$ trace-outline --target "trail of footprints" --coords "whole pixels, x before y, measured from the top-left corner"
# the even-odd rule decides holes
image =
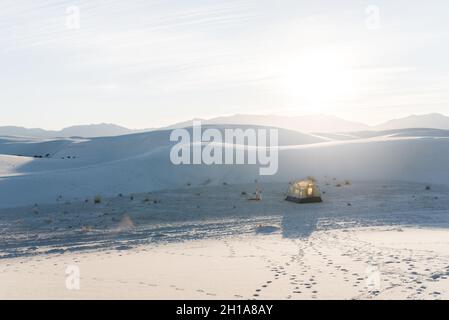
[[[347,234],[344,238],[333,234],[328,241],[325,237],[317,238],[311,237],[295,244],[299,247],[297,254],[291,255],[287,262],[276,261],[265,257],[266,267],[272,274],[272,278],[267,280],[253,292],[252,299],[263,298],[264,291],[268,291],[276,282],[288,280],[289,284],[286,299],[303,298],[315,299],[319,298],[317,274],[325,273],[336,281],[333,285],[338,287],[342,278],[344,283],[357,289],[358,294],[345,298],[356,299],[370,299],[378,297],[390,290],[399,290],[405,299],[438,299],[443,293],[429,288],[433,284],[439,281],[449,279],[449,257],[441,256],[431,252],[411,252],[410,250],[374,247],[368,243],[363,243]],[[372,266],[376,267],[379,272],[379,286],[371,286],[367,280],[366,270],[361,269],[357,272],[334,261],[324,252],[318,248],[326,248],[341,252],[340,256],[348,259],[348,263],[352,265],[355,263],[365,267]],[[317,267],[307,263],[308,255],[314,255],[320,258],[321,264]],[[416,267],[417,263],[427,260],[432,261],[433,270],[428,267],[421,271]]]
[[[316,237],[312,234],[309,238],[298,241],[291,240],[297,248],[296,252],[282,254],[274,259],[269,249],[254,243],[253,247],[259,251],[258,256],[264,264],[265,268],[269,271],[270,276],[257,287],[249,297],[239,294],[233,296],[238,299],[278,298],[293,299],[317,299],[323,297],[318,287],[322,275],[335,280],[332,285],[337,287],[342,285],[339,281],[356,289],[357,295],[342,298],[364,299],[379,298],[390,290],[397,290],[407,299],[437,299],[444,293],[434,287],[441,281],[449,281],[449,257],[440,255],[433,252],[386,248],[378,248],[351,237],[350,233],[336,235],[332,233],[324,237]],[[370,266],[378,266],[381,274],[380,281],[380,288],[369,288],[366,283],[367,276],[363,268],[359,269],[350,268],[346,263],[351,265]],[[225,239],[224,244],[228,251],[227,257],[236,257],[236,251],[233,245]],[[209,297],[214,297],[218,294],[195,288],[196,292]],[[6,263],[2,271],[12,269],[16,272],[20,272],[20,267]],[[334,261],[328,252],[340,252],[341,259]],[[140,281],[139,286],[156,287],[159,285]],[[178,291],[187,290],[172,284],[171,289]],[[429,267],[419,268],[423,261],[429,261]],[[318,265],[309,261],[312,256],[320,261]],[[108,258],[108,252],[97,256],[103,259]],[[104,282],[109,280],[93,277],[92,280]],[[186,253],[167,252],[167,254],[191,255]],[[63,265],[64,261],[56,261],[54,266]],[[48,255],[42,259],[49,259]],[[127,284],[126,280],[120,283]]]
[[[297,254],[287,256],[289,257],[288,261],[282,263],[266,257],[263,257],[266,263],[266,268],[272,273],[272,278],[268,280],[258,288],[255,291],[252,297],[254,299],[260,298],[264,291],[268,290],[271,286],[275,285],[279,281],[288,281],[289,287],[289,294],[284,298],[291,299],[300,294],[304,294],[305,293],[310,294],[310,298],[315,299],[317,298],[318,290],[315,288],[317,284],[317,280],[314,275],[307,275],[309,267],[304,261],[304,249],[302,244],[294,242],[298,246],[298,250]],[[261,249],[260,247],[256,246],[256,248]],[[299,272],[294,272],[295,269]]]

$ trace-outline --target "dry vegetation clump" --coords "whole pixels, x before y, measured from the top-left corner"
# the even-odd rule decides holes
[[[81,232],[85,233],[90,232],[92,231],[92,227],[88,225],[84,225],[83,227],[82,225]]]
[[[96,195],[94,198],[94,203],[97,204],[101,203],[102,199],[100,195]]]

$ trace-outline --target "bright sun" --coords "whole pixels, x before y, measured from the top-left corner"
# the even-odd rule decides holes
[[[282,94],[290,101],[296,103],[300,102],[312,107],[324,107],[328,108],[337,103],[354,97],[355,93],[355,89],[354,74],[351,68],[351,62],[349,57],[337,54],[330,51],[315,51],[293,56],[288,58],[283,66],[279,80],[279,88]]]

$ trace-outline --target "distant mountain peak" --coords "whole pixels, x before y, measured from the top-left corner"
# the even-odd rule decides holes
[[[414,114],[404,117],[390,120],[384,123],[374,126],[370,126],[358,122],[345,120],[334,115],[322,114],[314,114],[299,116],[293,116],[253,114],[237,113],[239,114],[221,116],[208,119],[195,118],[187,121],[181,122],[165,127],[157,129],[149,129],[135,130],[111,123],[105,123],[78,125],[70,126],[58,131],[46,130],[38,128],[27,128],[16,126],[0,126],[0,136],[9,136],[43,138],[68,137],[101,137],[122,135],[154,130],[168,130],[176,128],[183,128],[192,126],[193,121],[200,121],[205,125],[246,125],[275,127],[303,132],[337,133],[376,130],[389,130],[413,128],[424,128],[449,130],[449,117],[440,113]]]
[[[442,129],[446,130],[449,129],[449,117],[440,113],[430,113],[428,114],[413,114],[405,117],[394,119],[373,127],[373,129],[378,130],[404,129],[409,128],[423,128]]]
[[[27,128],[15,126],[6,126],[0,127],[0,135],[5,136],[17,136],[41,138],[70,137],[90,137],[113,136],[128,134],[137,132],[141,132],[141,130],[132,130],[118,125],[107,123],[102,123],[98,124],[76,125],[64,128],[61,130],[46,130],[38,128]]]

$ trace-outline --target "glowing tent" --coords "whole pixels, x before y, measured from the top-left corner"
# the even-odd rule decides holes
[[[287,195],[285,200],[294,202],[299,203],[311,203],[322,202],[321,194],[314,180],[303,180],[301,181],[296,181],[291,184],[288,190]]]

